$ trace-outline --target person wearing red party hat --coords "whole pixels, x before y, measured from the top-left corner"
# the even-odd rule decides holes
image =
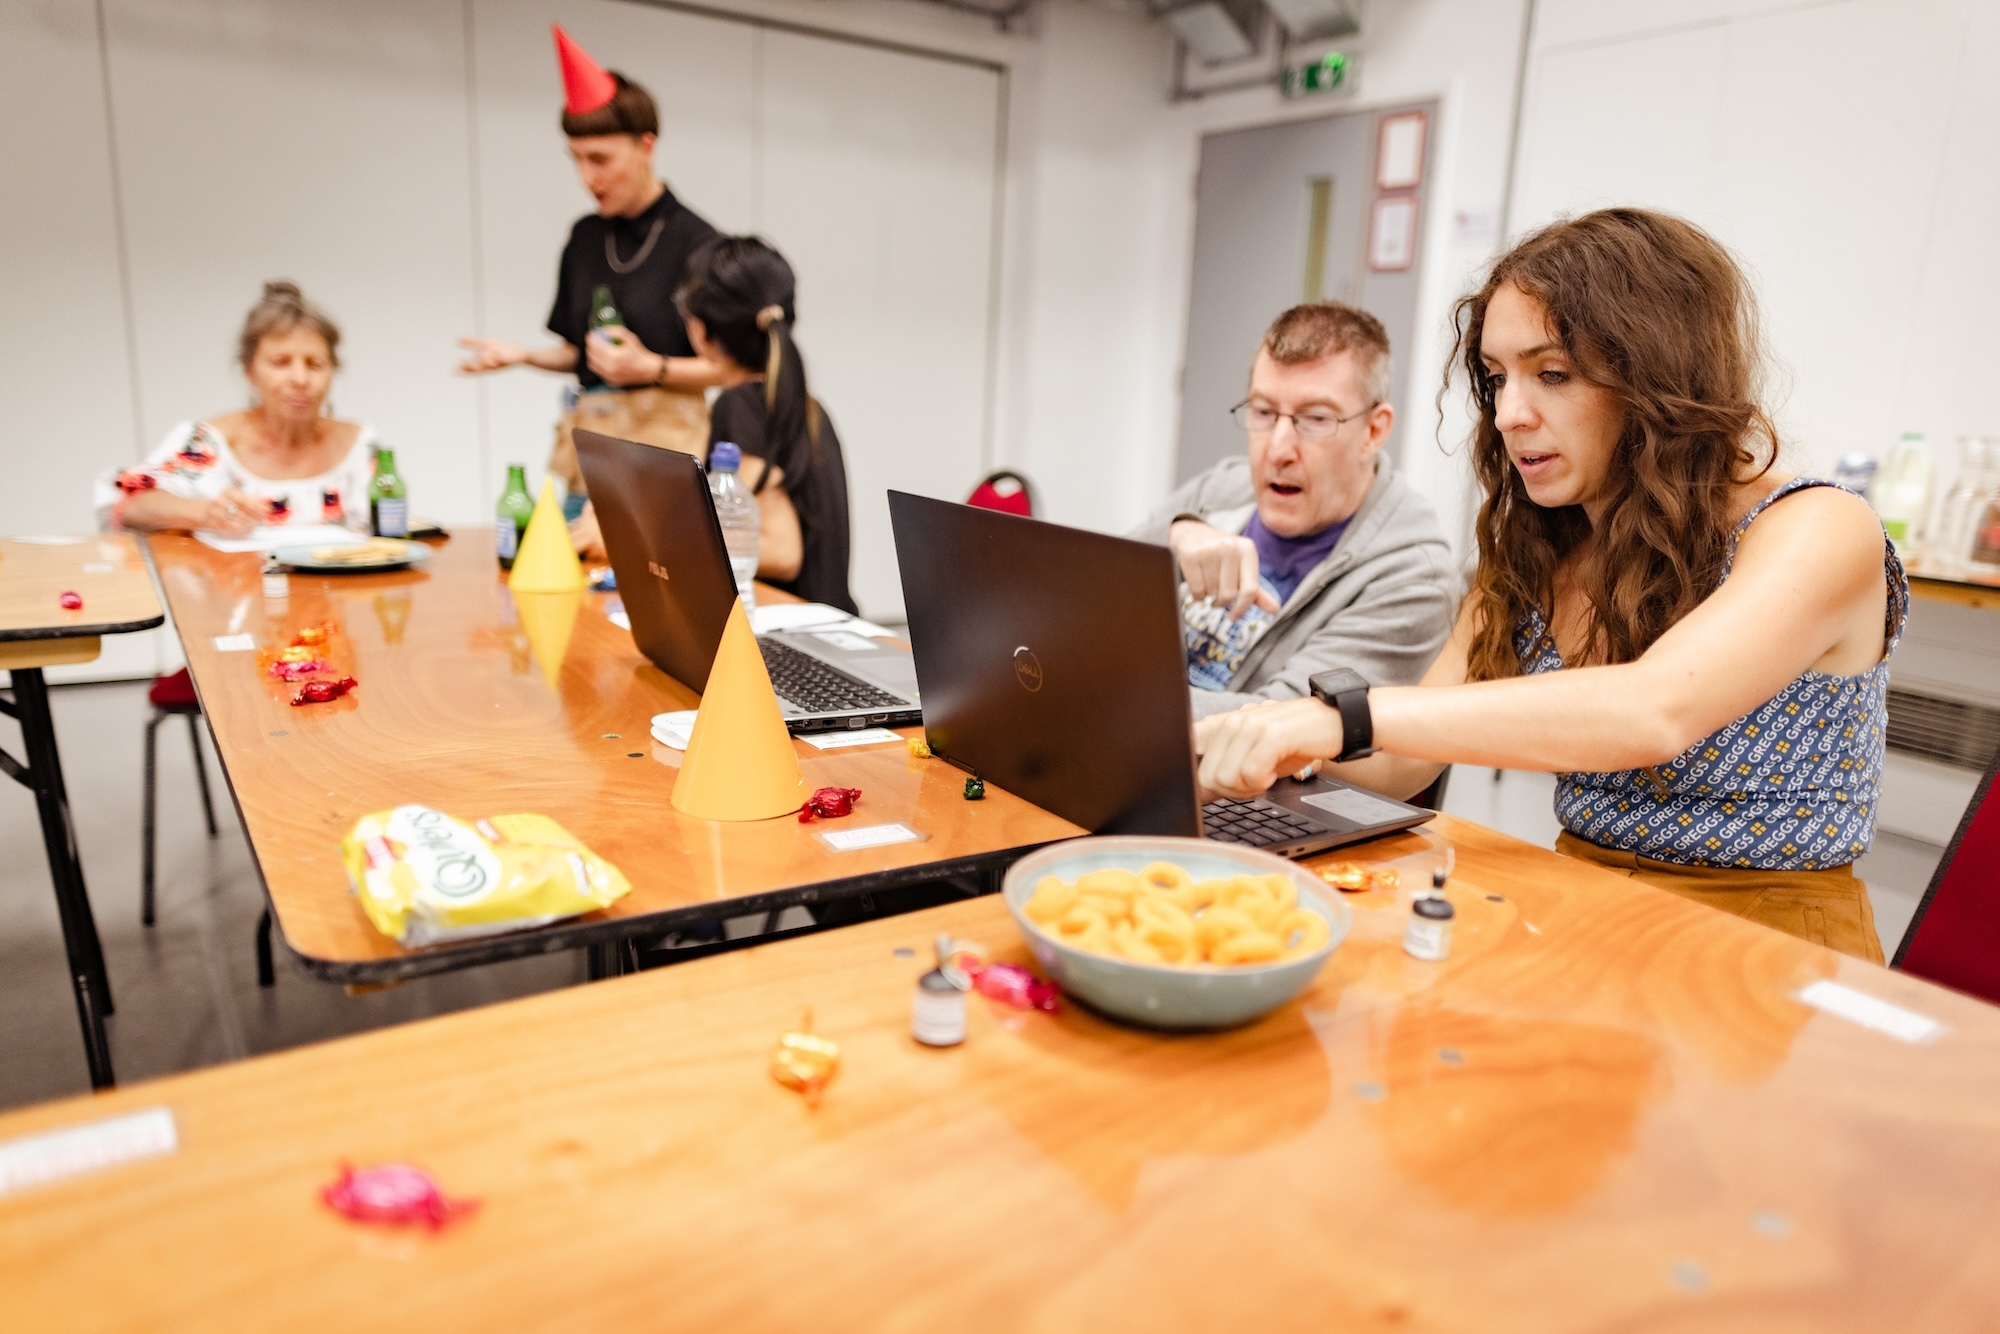
[[[599,65],[557,25],[552,26],[566,97],[561,123],[580,181],[596,201],[597,211],[576,221],[560,261],[556,296],[546,326],[562,341],[534,349],[495,339],[466,337],[461,373],[478,374],[520,365],[577,376],[580,392],[558,426],[550,468],[579,499],[584,493],[570,432],[575,426],[703,456],[708,446],[708,414],[703,389],[720,381],[722,368],[696,355],[674,301],[690,253],[717,230],[679,201],[654,172],[652,157],[659,126],[657,106],[645,88]]]

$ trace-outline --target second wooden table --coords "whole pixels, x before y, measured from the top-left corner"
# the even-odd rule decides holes
[[[981,802],[965,802],[961,772],[939,761],[914,759],[901,743],[825,752],[797,743],[808,785],[858,787],[865,794],[853,817],[826,825],[782,819],[730,825],[684,817],[668,804],[681,754],[650,739],[652,715],[695,707],[699,697],[654,667],[607,615],[605,595],[540,596],[519,605],[500,578],[488,533],[469,532],[433,550],[425,569],[373,576],[291,577],[288,599],[264,599],[256,557],[220,554],[187,537],[152,538],[153,557],[281,933],[312,973],[335,982],[387,981],[512,957],[590,946],[956,874],[993,872],[1027,849],[1084,831],[996,788]],[[376,932],[349,891],[338,841],[362,814],[416,802],[466,818],[533,810],[555,819],[627,874],[634,891],[607,911],[546,928],[413,951]],[[336,703],[293,707],[297,687],[267,674],[267,650],[322,622],[332,628],[332,671],[355,676],[359,688]],[[925,840],[837,853],[815,834],[899,821]]]

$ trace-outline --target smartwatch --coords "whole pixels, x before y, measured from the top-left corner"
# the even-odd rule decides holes
[[[1368,701],[1369,684],[1355,670],[1343,667],[1316,674],[1309,678],[1309,685],[1313,696],[1337,712],[1342,720],[1342,746],[1335,762],[1356,760],[1374,753],[1372,717]]]

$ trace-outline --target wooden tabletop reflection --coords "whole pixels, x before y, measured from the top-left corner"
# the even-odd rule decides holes
[[[1355,897],[1357,928],[1301,1000],[1231,1034],[1168,1037],[1115,1026],[1072,1006],[1051,1017],[973,1000],[965,1045],[928,1050],[908,1037],[912,989],[940,929],[971,936],[1016,960],[1024,956],[1001,904],[986,898],[0,1117],[0,1139],[154,1106],[172,1110],[182,1145],[176,1154],[0,1197],[0,1288],[24,1328],[310,1327],[979,1330],[1456,1330],[1465,1331],[1990,1329],[2000,1292],[2000,1018],[1992,1008],[1445,817],[1434,831],[1369,844],[1356,859],[1401,863],[1405,888]],[[341,1162],[415,1161],[482,1210],[439,1235],[357,1228],[317,1202]],[[1448,841],[1456,850],[1457,943],[1444,964],[1416,962],[1399,948],[1409,901]],[[817,1112],[767,1076],[770,1045],[808,1009],[843,1061]],[[1827,978],[1944,1023],[1937,1042],[1916,1046],[1806,1007],[1794,993]]]
[[[607,617],[607,594],[512,596],[496,567],[489,533],[470,531],[434,548],[423,568],[381,575],[290,576],[287,599],[264,599],[256,557],[219,554],[184,536],[151,539],[154,559],[283,936],[321,976],[362,980],[436,970],[469,953],[581,943],[647,918],[664,931],[690,908],[712,918],[723,901],[743,914],[797,899],[800,888],[958,862],[1076,835],[1077,827],[990,786],[984,802],[963,801],[963,774],[940,761],[913,759],[901,743],[823,753],[797,742],[808,784],[860,788],[865,795],[847,826],[900,820],[927,841],[835,853],[793,818],[738,824],[693,820],[668,805],[680,755],[650,739],[652,715],[697,706],[698,697],[652,665]],[[411,801],[470,818],[529,810],[553,817],[627,874],[634,891],[606,912],[540,933],[541,945],[518,939],[408,951],[374,931],[351,896],[337,847],[359,816]],[[269,650],[317,624],[331,626],[330,668],[360,682],[353,694],[332,704],[293,706],[296,686],[268,675]]]

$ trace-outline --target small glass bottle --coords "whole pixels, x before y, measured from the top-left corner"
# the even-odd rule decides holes
[[[1405,951],[1413,957],[1428,961],[1440,961],[1447,957],[1450,950],[1452,927],[1455,911],[1443,894],[1446,875],[1442,867],[1434,871],[1431,892],[1415,899],[1403,942]]]
[[[375,536],[389,538],[407,538],[409,534],[409,519],[406,487],[397,472],[393,450],[382,446],[377,453],[375,474],[369,486],[369,499],[371,528]]]
[[[608,285],[599,284],[593,291],[588,326],[591,331],[604,331],[607,338],[615,344],[621,341],[613,331],[622,331],[625,326],[625,322]]]
[[[274,556],[266,556],[261,571],[262,590],[264,598],[276,600],[289,598],[289,580],[285,569]]]
[[[534,509],[534,501],[528,492],[525,480],[525,465],[510,463],[504,489],[496,507],[495,532],[498,561],[502,570],[510,570]]]
[[[957,1045],[966,1039],[967,993],[939,967],[919,977],[915,990],[911,1022],[911,1034],[916,1041],[928,1046],[941,1047]]]

